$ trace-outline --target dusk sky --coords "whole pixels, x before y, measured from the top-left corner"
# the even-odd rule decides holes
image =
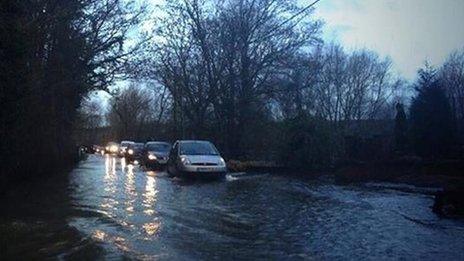
[[[417,70],[427,60],[433,65],[439,65],[453,51],[464,47],[464,0],[339,0],[321,0],[315,7],[315,17],[324,20],[323,37],[326,42],[337,42],[349,50],[361,48],[367,48],[376,52],[382,56],[388,56],[392,59],[395,71],[408,80],[414,80]],[[300,6],[306,6],[315,0],[299,0]],[[147,0],[151,3],[158,4],[165,0]]]
[[[383,56],[390,56],[394,64],[396,71],[409,80],[413,80],[418,68],[427,60],[434,65],[439,65],[453,51],[464,47],[464,0],[458,0],[366,0],[321,0],[316,6],[315,15],[325,21],[324,36],[325,41],[337,41],[347,49],[367,48],[375,51]],[[302,4],[309,3],[313,0],[301,0]]]

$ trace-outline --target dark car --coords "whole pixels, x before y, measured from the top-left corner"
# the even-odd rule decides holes
[[[145,145],[144,149],[144,153],[142,161],[146,167],[151,168],[159,168],[164,166],[167,164],[170,148],[171,150],[171,146],[170,144],[166,142],[161,142],[153,141],[151,142],[147,142]]]
[[[99,145],[93,145],[93,150],[94,150],[96,154],[102,154],[102,156],[105,152],[105,148]]]
[[[129,144],[124,155],[128,163],[135,163],[135,164],[139,163],[142,158],[143,155],[144,145],[143,143],[132,143],[134,144]]]
[[[226,163],[214,145],[210,141],[190,140],[182,140],[180,141],[176,141],[171,150],[169,156],[167,168],[169,174],[171,175],[189,178],[205,178],[212,179],[221,178],[225,177],[227,170]]]
[[[121,142],[119,148],[119,156],[122,157],[123,157],[126,152],[127,148],[129,144],[133,144],[135,142],[131,141],[129,141],[125,140]]]
[[[87,145],[81,145],[80,147],[80,151],[84,153],[91,154],[95,153],[95,150],[93,146]]]

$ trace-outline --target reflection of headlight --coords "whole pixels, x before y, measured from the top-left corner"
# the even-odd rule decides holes
[[[151,154],[149,154],[148,157],[149,160],[156,160],[157,158],[155,155]]]
[[[226,164],[225,160],[221,157],[220,156],[219,164],[217,165],[221,166],[225,166]]]
[[[191,163],[191,162],[187,157],[183,156],[180,158],[183,165],[190,165]]]
[[[132,149],[129,149],[128,152],[131,156],[134,152]]]

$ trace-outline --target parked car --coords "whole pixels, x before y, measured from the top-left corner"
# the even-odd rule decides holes
[[[124,155],[125,158],[128,163],[135,163],[135,164],[139,163],[142,158],[143,155],[144,143],[132,143],[134,144],[129,144]]]
[[[119,156],[123,157],[125,155],[127,148],[129,144],[133,144],[135,142],[131,141],[123,140],[125,141],[121,141],[119,148]]]
[[[171,148],[171,144],[166,142],[159,142],[154,141],[150,142],[147,142],[144,147],[144,152],[142,161],[145,166],[149,168],[158,168],[162,167],[166,165],[168,160],[169,152]]]
[[[175,142],[170,152],[167,166],[167,170],[170,175],[191,178],[223,178],[227,172],[226,163],[214,145],[210,141],[188,140],[183,140]]]
[[[113,142],[109,142],[105,147],[105,152],[106,154],[117,155],[119,150],[119,145],[117,143]]]

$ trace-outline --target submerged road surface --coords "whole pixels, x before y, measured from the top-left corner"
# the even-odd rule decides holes
[[[65,181],[51,183],[36,191],[28,187],[4,204],[5,212],[0,220],[2,251],[7,258],[40,256],[47,257],[86,259],[102,258],[111,259],[121,258],[174,260],[209,259],[227,260],[246,259],[331,259],[351,259],[464,260],[464,221],[440,219],[431,212],[433,197],[424,193],[402,191],[386,184],[374,184],[341,186],[325,179],[312,179],[308,180],[280,175],[251,175],[229,176],[223,181],[207,182],[191,182],[170,178],[164,172],[148,171],[139,166],[126,165],[124,160],[109,156],[96,156],[92,155],[75,169]]]

